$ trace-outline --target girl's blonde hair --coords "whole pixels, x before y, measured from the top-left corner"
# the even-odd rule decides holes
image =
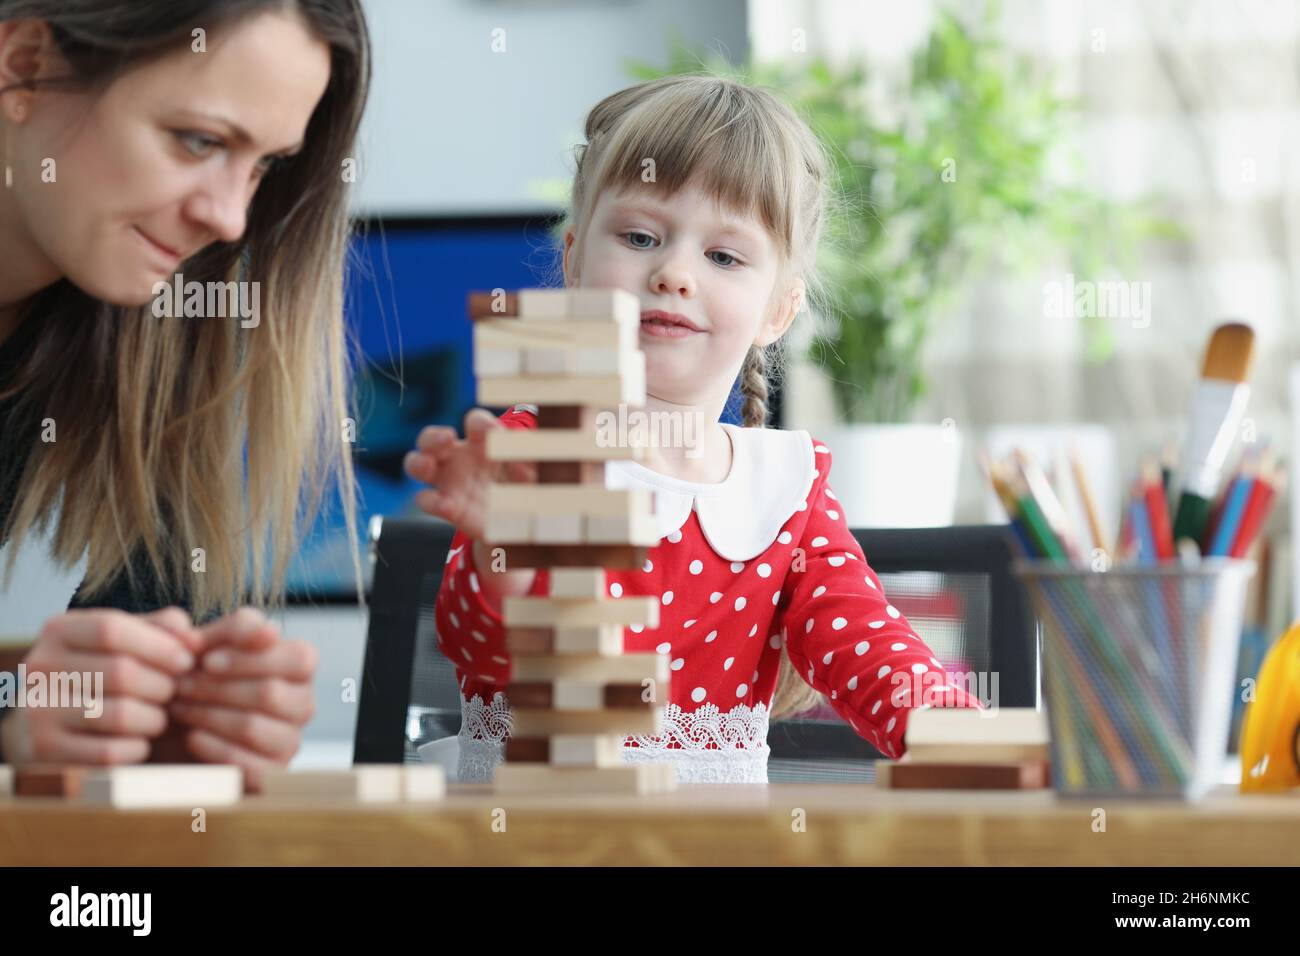
[[[823,145],[792,108],[768,90],[715,75],[678,75],[654,80],[617,92],[598,103],[586,118],[585,143],[576,148],[576,171],[567,223],[575,231],[574,251],[579,250],[599,194],[649,184],[671,195],[689,182],[739,215],[756,215],[775,240],[782,263],[775,290],[784,290],[794,277],[802,277],[806,287],[805,302],[820,303],[825,296],[816,268],[816,255],[830,207],[829,166]],[[769,381],[780,372],[783,357],[780,340],[765,348],[751,347],[743,362],[740,380],[743,424],[747,427],[766,427]],[[819,694],[796,672],[784,651],[771,714],[774,719],[807,711],[819,701]],[[573,270],[581,268],[575,256]]]
[[[71,566],[86,552],[89,565],[80,598],[91,602],[124,575],[133,585],[152,572],[166,595],[184,595],[197,619],[247,600],[263,604],[280,594],[288,560],[331,485],[336,488],[348,529],[355,526],[355,484],[345,426],[351,404],[343,309],[343,271],[350,231],[342,165],[353,153],[370,77],[369,41],[360,0],[179,0],[170,4],[140,4],[131,0],[0,0],[0,19],[30,17],[46,20],[74,73],[47,83],[97,90],[134,65],[188,42],[194,22],[211,26],[269,10],[296,12],[330,47],[332,75],[311,119],[302,151],[266,177],[249,208],[247,232],[238,243],[214,243],[182,265],[185,282],[260,282],[260,325],[245,330],[238,319],[154,317],[149,308],[106,305],[62,279],[23,306],[20,322],[36,323],[34,336],[1,398],[14,397],[16,422],[54,421],[55,441],[39,441],[39,424],[30,435],[31,451],[16,484],[13,507],[0,532],[13,542],[6,575],[25,535],[47,527],[57,511],[51,546],[55,559]]]

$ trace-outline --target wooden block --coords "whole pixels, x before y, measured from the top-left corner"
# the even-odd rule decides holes
[[[89,768],[81,766],[47,765],[33,765],[14,769],[13,794],[18,797],[80,797],[83,793],[85,781]]]
[[[549,681],[565,679],[639,684],[645,680],[653,680],[662,685],[670,680],[670,662],[667,655],[655,653],[625,653],[615,657],[568,655],[561,657],[521,657],[513,661],[511,676],[514,681]]]
[[[506,697],[512,708],[518,707],[534,709],[555,709],[552,685],[541,682],[512,682],[507,684],[505,691]],[[592,706],[571,709],[581,709],[594,710],[599,709],[599,694],[595,694]]]
[[[11,767],[0,764],[0,797],[11,796],[13,792],[13,772]]]
[[[511,627],[551,627],[559,629],[614,625],[625,626],[637,624],[653,628],[658,627],[660,602],[652,597],[630,597],[596,601],[522,596],[503,599],[503,614],[505,622]]]
[[[601,445],[596,432],[554,428],[556,429],[495,429],[488,432],[486,449],[489,460],[497,462],[514,461],[565,462],[581,461],[602,462],[610,460],[643,460],[647,453],[645,445]]]
[[[486,540],[493,542],[507,541],[511,542],[528,543],[535,540],[535,516],[528,514],[520,514],[495,511],[489,511],[486,517],[484,531]]]
[[[589,375],[593,376],[617,374],[624,368],[628,351],[608,348],[589,347],[576,349],[573,356],[574,372],[580,375]]]
[[[526,349],[531,348],[602,348],[634,351],[639,345],[639,321],[635,326],[611,322],[574,321],[569,319],[533,321],[512,317],[495,317],[475,321],[473,329],[473,350],[493,348]]]
[[[510,569],[527,568],[576,567],[602,567],[610,569],[630,569],[643,567],[647,556],[647,548],[642,546],[620,545],[546,545],[503,543],[492,542],[494,546],[498,544],[504,548],[506,565]]]
[[[1032,745],[992,744],[971,744],[967,745],[924,745],[913,748],[909,745],[906,755],[914,763],[1014,763],[1022,761],[1048,759],[1050,755],[1048,746]]]
[[[592,373],[579,373],[576,350],[557,347],[549,348],[527,348],[523,354],[523,375],[555,376],[586,374]],[[619,369],[615,369],[605,374],[616,374]]]
[[[501,348],[476,348],[473,352],[473,369],[475,377],[509,377],[522,375],[525,367],[524,358],[519,349]]]
[[[505,640],[507,651],[513,656],[550,655],[554,653],[554,630],[550,628],[517,628],[507,627],[505,631]]]
[[[515,734],[505,739],[503,751],[504,760],[511,763],[550,763],[550,737],[522,737]]]
[[[538,484],[584,484],[604,487],[606,481],[605,462],[553,461],[543,461],[537,463]]]
[[[529,540],[539,544],[582,544],[584,539],[584,520],[581,514],[537,514],[533,517],[532,536]]]
[[[657,706],[659,702],[656,695],[657,688],[646,687],[639,683],[610,683],[603,686],[602,701],[605,708],[612,709],[620,709]],[[574,699],[575,688],[589,686],[573,682],[555,682],[557,706],[561,709],[569,709],[568,701]],[[645,694],[648,690],[652,692],[648,701]]]
[[[512,732],[525,736],[551,736],[557,734],[605,735],[610,734],[659,734],[662,730],[663,706],[636,708],[569,711],[512,707],[513,723]]]
[[[550,737],[520,737],[516,735],[506,738],[504,750],[506,761],[514,763],[538,763],[569,767],[612,767],[621,766],[622,737],[615,735],[558,735]]]
[[[645,405],[645,356],[643,352],[627,353],[624,372],[617,375],[593,376],[525,376],[477,379],[477,401],[480,405],[505,406],[520,403],[544,404]]]
[[[559,711],[589,711],[609,709],[635,709],[655,706],[654,700],[644,700],[644,689],[640,683],[608,683],[603,680],[584,680],[560,679],[552,681],[513,681],[507,685],[505,694],[512,707],[535,709],[548,708]]]
[[[644,358],[636,348],[596,347],[574,345],[531,347],[515,350],[495,348],[475,351],[477,355],[485,351],[490,359],[484,365],[487,371],[475,374],[507,378],[510,374],[526,377],[592,377],[633,375],[644,366]],[[514,355],[518,359],[513,365],[508,357]]]
[[[516,293],[501,290],[489,292],[469,292],[467,305],[470,318],[474,320],[518,315],[518,297]]]
[[[539,407],[537,418],[537,429],[558,429],[594,432],[597,427],[597,416],[605,410],[583,405],[545,405]]]
[[[622,737],[615,735],[560,734],[550,737],[550,762],[553,766],[576,767],[608,767],[621,766]]]
[[[235,765],[168,764],[123,766],[90,771],[84,781],[83,796],[89,802],[121,809],[176,807],[193,808],[235,804],[242,798],[244,788],[243,771]]]
[[[489,513],[496,512],[520,514],[581,516],[598,515],[608,516],[651,515],[653,506],[651,495],[647,489],[612,489],[582,485],[541,485],[529,483],[492,483],[487,488],[487,509]]]
[[[660,538],[656,523],[651,515],[646,513],[614,516],[600,515],[589,515],[584,517],[584,537],[587,542],[593,544],[626,544],[642,546],[653,546],[659,544]]]
[[[508,652],[520,659],[525,656],[586,655],[609,657],[622,654],[624,648],[623,627],[616,625],[606,625],[597,627],[563,629],[526,627],[506,627],[506,645]]]
[[[677,788],[676,767],[670,761],[641,762],[612,767],[581,768],[577,767],[559,767],[537,764],[501,764],[495,769],[494,792],[506,794],[550,794],[563,795],[586,794],[612,794],[643,795],[669,792]]]
[[[562,319],[570,316],[570,289],[524,289],[519,292],[516,299],[519,317],[527,319]]]
[[[1011,763],[915,763],[907,759],[893,764],[882,760],[877,763],[877,786],[893,789],[1011,790],[1018,789],[1042,789],[1050,786],[1049,763],[1043,760],[1030,760]]]
[[[623,627],[619,625],[606,625],[597,627],[556,628],[553,632],[554,636],[552,652],[557,655],[598,655],[609,656],[622,653],[624,649]]]
[[[913,763],[1012,763],[1024,760],[1048,760],[1048,729],[1045,714],[1030,708],[1004,708],[983,712],[967,708],[933,708],[910,713],[905,739],[909,761]]]
[[[402,796],[406,801],[421,802],[441,800],[446,796],[446,774],[442,767],[432,765],[402,766]]]
[[[279,770],[268,772],[264,778],[263,793],[268,797],[347,799],[363,803],[395,802],[402,799],[404,785],[402,764],[366,764],[338,770],[301,771]]]
[[[471,292],[468,298],[468,311],[472,320],[495,319],[511,316],[524,320],[558,321],[566,319],[597,322],[605,321],[638,327],[640,320],[640,303],[636,296],[619,289],[569,288],[551,289],[524,289],[513,293],[503,290],[488,292]]]
[[[603,598],[607,592],[606,587],[606,574],[603,568],[556,568],[549,572],[550,596],[554,598],[566,598],[595,600]]]
[[[571,317],[580,319],[613,320],[623,324],[633,325],[639,328],[641,315],[640,301],[637,297],[623,290],[610,289],[573,288],[569,290],[567,300],[568,312]]]

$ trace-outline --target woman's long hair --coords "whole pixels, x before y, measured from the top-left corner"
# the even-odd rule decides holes
[[[0,20],[35,19],[47,22],[74,75],[48,82],[95,91],[138,64],[189,43],[195,26],[212,29],[261,12],[294,12],[330,50],[330,81],[308,125],[303,150],[266,175],[249,207],[246,234],[236,243],[213,243],[182,265],[185,282],[260,282],[260,325],[245,329],[238,320],[155,317],[150,308],[109,306],[62,279],[25,304],[22,320],[39,324],[5,395],[16,397],[16,422],[55,422],[56,441],[41,441],[39,426],[32,429],[30,450],[1,539],[18,545],[27,533],[53,525],[52,548],[56,560],[72,565],[86,552],[89,562],[83,592],[91,596],[147,563],[168,593],[184,595],[197,618],[249,601],[263,604],[281,595],[287,563],[323,502],[336,490],[349,531],[355,529],[355,485],[348,440],[350,393],[348,351],[343,318],[343,271],[349,238],[345,161],[351,159],[370,80],[370,42],[359,0],[0,0]]]

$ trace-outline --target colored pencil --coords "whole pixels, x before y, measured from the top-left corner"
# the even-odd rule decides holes
[[[1145,497],[1140,493],[1134,493],[1131,502],[1132,523],[1135,536],[1138,542],[1138,562],[1144,565],[1155,564],[1158,557],[1157,549],[1152,531],[1150,517]]]
[[[1013,455],[1014,462],[1023,478],[1029,493],[1055,537],[1065,557],[1078,561],[1080,555],[1076,544],[1077,536],[1072,533],[1070,521],[1061,502],[1052,488],[1040,466],[1026,454],[1018,450]]]
[[[1102,528],[1090,487],[1076,451],[1072,450],[1070,456],[1070,461],[1074,479],[1084,508],[1094,546],[1108,554],[1112,554],[1109,541]]]
[[[1267,519],[1276,495],[1275,477],[1271,468],[1266,465],[1254,482],[1239,529],[1229,550],[1230,556],[1234,558],[1244,558],[1256,538],[1261,527]]]
[[[1175,549],[1169,515],[1169,509],[1158,467],[1152,461],[1144,464],[1142,481],[1144,488],[1144,494],[1156,553],[1159,560],[1173,560],[1175,556]]]
[[[1237,533],[1255,480],[1253,462],[1247,462],[1228,489],[1222,517],[1206,553],[1211,556],[1228,556]]]
[[[1067,556],[1066,551],[1044,515],[1039,504],[1028,488],[1022,476],[1018,474],[1012,476],[1011,488],[1018,505],[1020,516],[1024,521],[1040,556],[1055,560],[1065,560]]]

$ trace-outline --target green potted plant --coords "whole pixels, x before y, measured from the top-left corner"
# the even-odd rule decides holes
[[[837,490],[855,526],[950,524],[955,506],[961,446],[957,430],[942,423],[915,424],[908,421],[926,385],[922,367],[923,345],[936,324],[959,303],[974,277],[993,269],[1022,269],[1051,257],[1068,261],[1075,272],[1093,276],[1131,259],[1137,243],[1150,236],[1177,234],[1143,204],[1119,205],[1058,176],[1080,158],[1063,154],[1062,131],[1073,105],[1055,93],[1051,79],[1027,57],[1010,52],[995,35],[996,6],[989,6],[981,23],[969,26],[952,13],[940,10],[927,39],[912,57],[906,82],[892,98],[888,118],[868,98],[869,66],[860,60],[834,64],[805,55],[777,63],[736,65],[678,47],[666,69],[634,64],[637,79],[703,71],[738,77],[775,89],[797,108],[827,145],[844,214],[834,217],[821,262],[832,295],[811,345],[811,359],[828,373],[842,425],[821,433],[836,451],[836,470],[863,478]],[[1080,318],[1090,356],[1101,359],[1110,349],[1109,328],[1104,319]],[[906,467],[878,468],[880,462],[906,463]]]

